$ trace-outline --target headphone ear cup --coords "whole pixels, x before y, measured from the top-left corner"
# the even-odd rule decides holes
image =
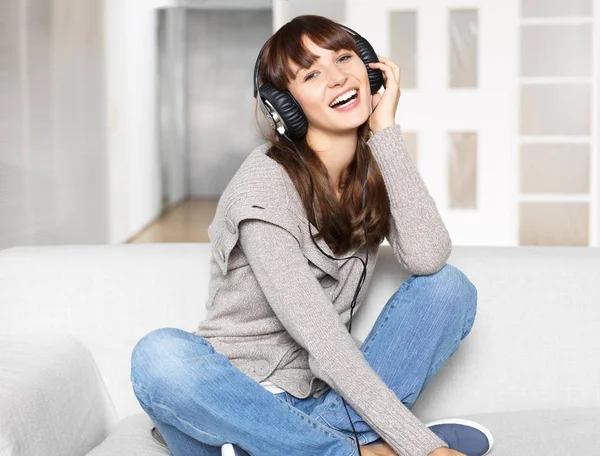
[[[308,123],[306,116],[298,103],[288,90],[281,91],[273,87],[270,83],[262,85],[259,89],[259,94],[263,99],[268,100],[275,109],[286,127],[286,134],[292,139],[298,139],[302,137],[306,134]]]
[[[381,70],[372,68],[367,64],[371,63],[375,63],[379,62],[377,55],[368,41],[362,37],[355,34],[353,37],[359,50],[360,56],[366,66],[370,84],[371,94],[375,94],[384,83],[383,74]]]

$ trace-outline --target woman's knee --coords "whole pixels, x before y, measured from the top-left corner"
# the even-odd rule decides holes
[[[431,275],[417,277],[421,280],[429,281],[436,294],[444,297],[444,306],[454,313],[460,312],[467,316],[474,315],[476,311],[478,298],[478,292],[476,287],[460,269],[450,264],[445,264],[439,271]],[[449,301],[454,305],[448,306]]]
[[[134,347],[131,357],[131,380],[140,383],[148,383],[165,373],[171,372],[174,367],[174,362],[177,358],[186,357],[186,351],[191,344],[188,339],[191,337],[199,337],[177,328],[166,327],[153,330],[138,341]]]

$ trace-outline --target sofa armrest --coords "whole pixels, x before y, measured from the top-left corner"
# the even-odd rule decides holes
[[[118,418],[95,363],[87,349],[74,337],[55,335],[12,335],[0,337],[0,444],[3,456],[22,455],[34,456],[41,455],[49,456],[84,455],[100,443],[117,424]]]

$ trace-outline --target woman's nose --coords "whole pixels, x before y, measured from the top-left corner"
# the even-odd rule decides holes
[[[334,67],[330,72],[329,81],[331,86],[339,85],[343,85],[345,82],[347,78],[347,76],[343,71],[336,67]]]

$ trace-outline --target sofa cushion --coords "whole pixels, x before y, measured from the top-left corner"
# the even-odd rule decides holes
[[[122,420],[106,439],[97,447],[86,455],[89,456],[171,456],[171,452],[165,447],[153,439],[151,432],[154,425],[148,414],[140,413],[128,416]]]
[[[491,431],[495,441],[490,456],[588,455],[596,454],[598,429],[600,429],[600,408],[590,408],[588,409],[575,409],[541,410],[463,415],[456,417],[475,421],[485,426]],[[170,451],[153,439],[151,432],[154,424],[146,414],[136,414],[125,418],[101,445],[87,455],[92,456],[171,456]]]
[[[463,415],[456,417],[475,421],[490,429],[495,443],[489,456],[502,456],[583,455],[600,454],[598,439],[600,427],[600,408],[583,408],[581,409],[561,409],[535,410]]]
[[[75,338],[59,335],[1,335],[0,340],[0,453],[4,456],[20,455],[35,456],[59,456],[84,454],[98,445],[118,423],[118,419],[94,360],[88,350]]]

